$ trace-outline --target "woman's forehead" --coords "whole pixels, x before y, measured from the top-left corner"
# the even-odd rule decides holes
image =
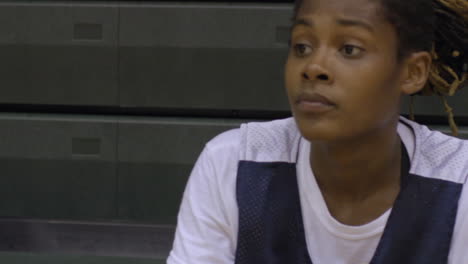
[[[297,17],[300,17],[317,14],[324,15],[330,14],[330,15],[350,17],[356,17],[370,21],[375,20],[379,20],[380,16],[379,17],[378,12],[380,5],[378,0],[303,0],[300,8],[298,11]]]

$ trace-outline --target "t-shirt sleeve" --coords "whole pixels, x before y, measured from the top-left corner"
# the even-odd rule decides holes
[[[201,153],[192,171],[184,193],[178,216],[178,220],[173,247],[166,263],[171,264],[230,264],[234,263],[234,253],[235,233],[229,215],[228,211],[234,208],[226,208],[225,199],[224,195],[232,195],[228,193],[222,193],[226,189],[223,185],[232,183],[220,183],[221,177],[219,174],[224,174],[229,173],[225,167],[230,167],[225,164],[227,152],[221,150],[211,149],[209,143]]]

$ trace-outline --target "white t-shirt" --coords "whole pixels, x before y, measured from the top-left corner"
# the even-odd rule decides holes
[[[236,199],[236,189],[237,167],[239,160],[274,161],[296,161],[297,175],[306,241],[309,254],[314,264],[354,264],[369,263],[379,242],[391,211],[389,210],[373,221],[361,226],[348,226],[340,223],[331,216],[311,170],[309,161],[310,143],[301,137],[292,118],[262,124],[260,129],[256,129],[254,137],[245,138],[243,129],[232,130],[219,135],[208,143],[199,158],[188,181],[179,213],[176,233],[173,248],[167,261],[168,264],[233,264],[237,245],[238,219],[239,215]],[[465,184],[468,173],[468,142],[446,136],[438,132],[430,131],[425,127],[403,118],[398,127],[398,132],[408,152],[411,162],[410,172],[427,177],[438,177],[440,171],[453,171],[447,180]],[[449,264],[468,263],[468,188],[464,187],[461,194],[449,258]],[[287,133],[288,138],[296,137],[299,145],[290,144],[283,146],[281,139]],[[251,145],[255,146],[252,151],[244,154],[243,149]],[[437,161],[442,161],[445,167],[438,166]]]
[[[298,183],[304,222],[304,229],[306,233],[306,240],[309,253],[312,259],[313,263],[320,264],[334,263],[339,264],[346,264],[350,263],[357,264],[369,263],[375,251],[384,229],[391,210],[387,211],[379,217],[371,222],[361,226],[351,226],[340,223],[329,212],[326,204],[319,188],[310,166],[309,158],[310,150],[310,143],[305,140],[301,140],[297,169]]]

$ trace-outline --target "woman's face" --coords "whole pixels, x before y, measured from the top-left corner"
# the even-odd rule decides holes
[[[291,33],[291,46],[285,69],[285,83],[292,111],[302,135],[309,140],[338,141],[366,136],[380,129],[385,129],[398,118],[400,100],[402,92],[400,88],[402,75],[397,58],[397,35],[393,26],[385,20],[378,10],[378,1],[364,0],[304,0],[296,18]]]

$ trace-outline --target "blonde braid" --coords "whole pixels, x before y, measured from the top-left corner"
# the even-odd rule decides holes
[[[442,39],[442,43],[435,41],[431,52],[432,56],[433,62],[429,75],[428,82],[420,93],[422,95],[431,95],[435,94],[441,97],[448,116],[448,120],[454,136],[458,134],[458,129],[454,120],[453,109],[448,105],[447,96],[452,96],[461,88],[463,84],[468,78],[468,62],[466,61],[468,44],[468,0],[434,0],[435,11],[437,15],[440,15],[445,24],[434,33]],[[452,39],[454,35],[459,39],[458,49],[454,43],[446,43],[446,39]],[[446,46],[450,46],[451,50],[448,54]],[[448,15],[450,19],[445,19]],[[455,65],[453,61],[456,61]]]

